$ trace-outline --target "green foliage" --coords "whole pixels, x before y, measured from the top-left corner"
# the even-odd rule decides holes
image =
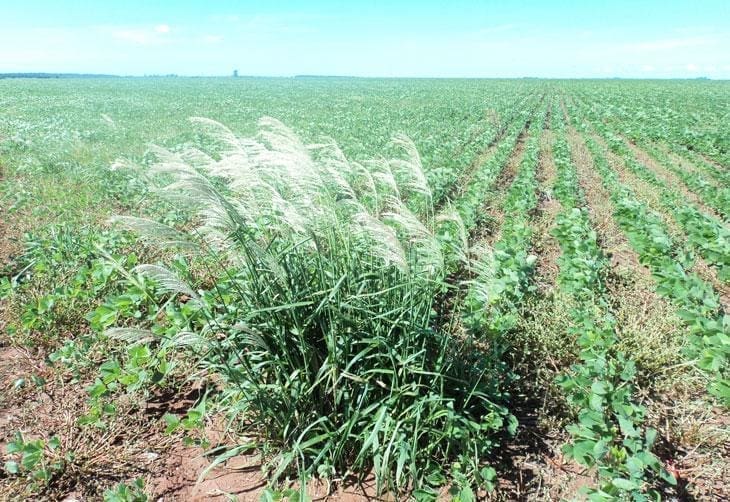
[[[226,158],[218,164],[184,165],[181,155],[156,149],[160,162],[154,169],[169,176],[173,183],[163,188],[176,196],[204,197],[205,205],[186,198],[201,224],[186,237],[156,224],[138,219],[119,219],[150,239],[173,236],[182,249],[194,249],[186,243],[206,234],[213,245],[203,247],[217,275],[213,288],[194,290],[176,270],[142,264],[123,274],[131,285],[151,282],[160,301],[185,295],[200,315],[179,328],[200,345],[200,367],[223,378],[222,398],[233,417],[244,409],[245,423],[254,428],[270,456],[271,483],[295,473],[299,478],[375,472],[378,491],[439,486],[449,481],[463,487],[490,487],[494,479],[484,467],[502,431],[514,432],[517,423],[502,404],[506,397],[501,388],[505,373],[497,346],[490,352],[480,352],[470,340],[457,340],[437,321],[432,302],[444,289],[452,245],[441,245],[439,227],[444,220],[434,213],[430,191],[420,183],[420,161],[410,149],[407,158],[365,163],[375,183],[359,186],[363,170],[340,155],[333,157],[323,150],[315,161],[293,133],[270,119],[262,120],[262,135],[268,142],[251,150],[250,164],[230,169],[241,157]],[[152,317],[140,316],[153,324],[149,330],[118,328],[108,333],[131,342],[125,366],[113,359],[103,364],[91,396],[101,397],[120,383],[133,391],[158,356],[139,338],[157,340],[163,350],[168,339]],[[196,119],[230,150],[250,148],[251,142],[237,140],[218,123]],[[202,414],[192,409],[184,419],[166,415],[168,430],[196,428]],[[118,297],[90,318],[99,329],[121,311]],[[127,318],[148,295],[142,289],[120,320]],[[298,178],[286,175],[286,169],[299,169]],[[180,332],[169,339],[172,344],[181,339]],[[272,158],[278,171],[271,170]]]
[[[468,183],[463,189],[455,203],[456,208],[468,229],[473,228],[480,220],[485,197],[489,192],[513,151],[517,141],[528,121],[534,119],[533,115],[539,103],[534,108],[520,111],[521,119],[513,121],[506,133],[506,138],[496,145],[494,152],[482,164],[478,165],[466,181]]]
[[[531,244],[532,230],[530,223],[530,213],[537,205],[537,188],[536,173],[539,149],[539,138],[547,107],[546,105],[532,122],[519,171],[508,192],[504,202],[504,219],[501,230],[501,237],[494,245],[492,250],[484,250],[479,260],[473,265],[477,272],[465,298],[464,320],[475,336],[491,335],[492,341],[496,341],[506,333],[514,329],[517,322],[520,308],[526,297],[532,290],[531,280],[536,257],[529,253]]]
[[[590,500],[601,500],[629,497],[634,500],[648,500],[659,495],[647,486],[656,476],[672,484],[677,483],[651,451],[657,431],[648,428],[642,431],[645,410],[635,402],[633,383],[635,375],[635,363],[623,354],[615,351],[616,337],[615,321],[608,311],[602,277],[607,263],[599,247],[586,210],[575,206],[584,200],[570,156],[570,149],[565,139],[562,123],[556,123],[557,133],[553,148],[558,176],[554,190],[564,209],[558,216],[554,233],[560,243],[562,254],[559,260],[560,269],[558,282],[562,291],[571,295],[579,304],[570,314],[573,320],[572,333],[580,348],[579,362],[573,365],[570,371],[560,376],[558,382],[566,394],[569,402],[577,411],[577,421],[567,428],[573,442],[562,447],[566,456],[585,466],[597,468],[600,485],[587,491]]]
[[[104,428],[116,413],[120,394],[140,396],[172,386],[198,370],[215,378],[215,388],[184,413],[162,417],[169,432],[183,431],[186,442],[196,441],[210,411],[227,411],[234,425],[258,436],[273,479],[294,475],[336,478],[351,470],[377,473],[381,488],[410,489],[415,500],[430,500],[448,483],[455,500],[474,500],[477,487],[494,488],[497,474],[489,464],[503,437],[516,430],[509,392],[515,377],[503,360],[528,359],[554,345],[579,360],[558,379],[577,415],[565,453],[599,472],[601,483],[589,496],[600,500],[650,495],[660,480],[672,483],[651,452],[655,432],[642,426],[646,412],[638,402],[632,361],[616,350],[616,326],[608,311],[604,279],[606,263],[592,230],[564,134],[558,98],[552,100],[553,149],[559,176],[554,191],[563,206],[554,233],[561,246],[558,298],[571,297],[541,334],[551,342],[515,355],[509,341],[523,336],[525,310],[534,298],[531,218],[537,204],[535,175],[539,136],[547,108],[539,98],[559,85],[578,128],[587,117],[632,172],[659,190],[661,207],[674,217],[688,239],[679,249],[660,219],[619,183],[598,153],[596,162],[616,209],[616,219],[654,276],[658,292],[674,301],[691,333],[690,357],[711,376],[710,393],[730,403],[728,368],[730,322],[711,286],[689,272],[696,252],[728,280],[728,139],[717,104],[727,93],[727,84],[500,81],[453,80],[213,79],[123,80],[109,81],[0,81],[2,93],[11,104],[0,117],[0,203],[11,224],[25,230],[22,252],[0,271],[0,298],[10,314],[4,331],[12,342],[47,350],[54,369],[70,373],[72,384],[89,383],[89,409],[78,425]],[[321,229],[308,227],[321,216],[303,212],[306,231],[291,233],[281,221],[289,207],[283,203],[249,221],[244,210],[226,232],[200,234],[198,202],[209,203],[210,191],[186,200],[162,201],[153,185],[170,180],[168,171],[150,180],[148,166],[160,162],[160,150],[144,152],[151,138],[198,171],[209,153],[219,161],[224,143],[182,123],[187,116],[213,116],[246,134],[260,115],[273,115],[292,125],[303,140],[318,143],[311,156],[338,165],[326,136],[336,138],[351,169],[343,176],[381,232],[376,238],[337,225],[353,214],[349,195],[336,191],[336,219],[322,218]],[[41,487],[68,462],[56,441],[14,439],[5,475]],[[500,238],[491,249],[469,254],[465,239],[485,222],[485,207],[529,120],[525,157],[504,201]],[[620,137],[630,138],[659,159],[725,221],[703,214],[629,155]],[[110,213],[131,211],[173,227],[157,253],[131,234],[99,225]],[[205,174],[216,200],[238,200],[228,173]],[[146,500],[141,480],[106,491],[107,500]],[[303,491],[270,488],[265,500],[304,500]],[[296,203],[297,187],[264,179],[287,202]],[[408,141],[387,141],[398,130],[413,138],[414,156],[403,155]],[[402,174],[409,164],[422,165],[425,182]],[[194,257],[178,238],[180,231],[204,253]],[[137,265],[147,261],[166,264],[168,272]],[[399,245],[389,249],[372,245],[396,238]],[[331,176],[319,184],[323,192],[334,190]],[[214,243],[233,242],[235,257]],[[231,207],[212,204],[224,218]],[[376,192],[362,191],[372,181]],[[466,286],[451,281],[468,277]]]
[[[620,183],[615,173],[611,171],[597,144],[588,137],[587,144],[594,157],[594,162],[602,177],[615,205],[615,217],[644,264],[650,268],[657,284],[657,292],[668,297],[680,307],[679,314],[689,328],[693,338],[689,355],[697,359],[698,366],[714,377],[708,390],[727,405],[728,401],[728,360],[730,356],[730,321],[727,314],[722,313],[718,295],[713,291],[712,287],[695,274],[686,271],[691,262],[685,255],[679,254],[660,217],[636,200],[631,191]]]
[[[730,232],[723,223],[712,216],[701,212],[679,192],[662,180],[653,172],[636,160],[624,141],[608,132],[603,130],[611,149],[623,158],[627,167],[638,177],[659,189],[661,205],[675,218],[686,234],[688,244],[699,252],[708,263],[717,267],[719,279],[730,284]]]
[[[125,483],[121,483],[110,489],[104,491],[103,498],[104,502],[147,502],[149,499],[145,493],[144,479],[138,478],[129,485]]]
[[[33,487],[43,486],[55,475],[63,471],[66,463],[73,460],[73,453],[69,452],[63,453],[61,449],[61,443],[57,437],[53,436],[47,440],[40,439],[30,440],[24,438],[21,432],[16,432],[14,439],[6,444],[6,452],[10,459],[5,462],[4,470],[8,475],[24,478]]]
[[[722,217],[725,222],[730,221],[730,186],[723,186],[702,173],[701,171],[694,170],[688,167],[669,155],[662,149],[652,145],[641,145],[667,169],[679,178],[686,186],[689,189],[701,197],[702,201],[718,212]]]

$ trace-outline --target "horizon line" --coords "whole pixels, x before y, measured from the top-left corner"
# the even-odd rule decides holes
[[[377,76],[313,74],[278,75],[242,75],[222,74],[216,75],[167,73],[151,74],[119,74],[72,72],[0,72],[0,79],[24,79],[83,78],[215,78],[237,79],[254,78],[287,79],[326,78],[337,79],[370,79],[393,80],[521,80],[529,79],[538,80],[694,80],[704,80],[721,81],[730,80],[730,78],[715,78],[707,76],[686,77],[649,77],[627,76],[582,76],[548,77],[527,75],[523,76],[448,76]]]

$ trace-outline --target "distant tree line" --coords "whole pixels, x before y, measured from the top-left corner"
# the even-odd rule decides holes
[[[0,79],[7,78],[43,78],[47,79],[54,78],[115,78],[119,77],[118,75],[98,74],[68,73],[0,73]]]

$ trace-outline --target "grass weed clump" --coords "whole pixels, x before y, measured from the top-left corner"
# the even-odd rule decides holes
[[[223,379],[221,400],[238,423],[255,431],[268,458],[273,483],[289,475],[335,478],[375,473],[379,490],[427,490],[452,483],[463,489],[490,486],[496,473],[485,464],[498,436],[505,428],[514,432],[517,423],[502,405],[504,369],[500,362],[498,345],[477,348],[468,337],[454,337],[442,320],[456,318],[458,306],[451,316],[436,315],[433,302],[448,289],[445,279],[451,263],[466,255],[463,235],[454,235],[462,226],[453,211],[435,214],[432,196],[415,146],[406,136],[396,136],[391,146],[399,155],[360,162],[350,162],[332,140],[308,146],[276,119],[263,118],[256,138],[241,139],[223,125],[207,119],[194,118],[206,138],[200,149],[188,146],[177,151],[151,147],[157,161],[145,175],[149,183],[191,217],[183,231],[149,219],[118,216],[117,221],[151,241],[203,256],[217,279],[212,287],[196,290],[178,273],[158,265],[137,266],[132,272],[154,280],[160,294],[184,295],[197,309],[189,331],[178,334],[181,340],[198,348],[200,364]],[[144,331],[123,329],[109,332],[133,341],[135,336],[150,338]]]

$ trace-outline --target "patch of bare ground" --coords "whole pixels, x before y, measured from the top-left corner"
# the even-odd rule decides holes
[[[13,382],[17,381],[24,374],[18,369],[25,365],[23,359],[28,357],[21,350],[11,347],[0,347],[0,454],[5,451],[6,439],[10,437],[10,430],[16,417],[16,412],[12,395]]]
[[[707,400],[704,385],[684,385],[678,390],[669,388],[666,394],[657,398],[647,400],[647,425],[654,427],[659,433],[659,440],[657,446],[657,454],[663,459],[665,466],[678,480],[677,493],[683,500],[730,500],[730,486],[727,482],[727,474],[730,470],[730,414],[727,409],[715,405]]]
[[[83,385],[66,381],[43,363],[43,354],[32,354],[19,349],[3,349],[0,367],[0,392],[3,397],[0,413],[0,458],[3,462],[11,459],[4,446],[19,432],[27,439],[41,439],[47,441],[54,436],[61,440],[58,450],[44,449],[43,458],[49,464],[60,461],[61,467],[53,470],[48,483],[38,492],[30,485],[25,477],[0,477],[0,500],[21,500],[33,497],[41,499],[60,500],[68,496],[87,498],[97,497],[114,483],[135,477],[155,467],[151,459],[155,452],[164,450],[171,439],[155,431],[146,418],[143,410],[130,401],[122,399],[116,402],[117,414],[108,421],[105,428],[78,426],[78,419],[90,411]]]
[[[488,500],[567,500],[575,496],[582,487],[595,486],[595,472],[565,458],[560,448],[569,440],[561,420],[549,419],[547,413],[550,406],[547,401],[553,399],[552,392],[544,389],[542,397],[538,389],[530,396],[519,396],[513,410],[517,417],[519,424],[516,435],[497,451],[492,459],[500,474],[496,490],[487,497]],[[550,375],[554,380],[557,370]]]
[[[627,169],[622,159],[610,150],[604,140],[598,134],[593,134],[592,138],[600,144],[610,166],[616,172],[621,183],[631,188],[639,201],[644,203],[660,217],[673,241],[682,246],[686,246],[686,236],[678,224],[664,209],[659,191],[650,184],[639,178]],[[695,256],[694,266],[688,271],[696,274],[714,287],[720,298],[720,302],[724,311],[730,311],[730,288],[718,279],[716,271],[712,268],[699,256]]]
[[[553,188],[557,175],[556,167],[553,160],[552,147],[555,137],[553,132],[545,129],[540,141],[540,150],[538,168],[538,193],[539,201],[534,222],[535,230],[533,253],[537,256],[536,267],[536,282],[539,288],[544,291],[553,289],[558,272],[557,259],[560,254],[560,249],[558,241],[551,233],[555,223],[555,218],[562,208],[559,202],[553,195]]]
[[[267,480],[264,474],[260,456],[255,453],[246,453],[235,456],[205,473],[214,458],[206,456],[206,450],[200,447],[178,445],[165,452],[160,460],[164,469],[148,478],[149,491],[156,500],[175,501],[224,501],[233,499],[244,502],[260,501],[267,487]],[[377,486],[374,478],[371,474],[362,481],[350,480],[338,480],[330,482],[316,479],[308,481],[304,490],[312,501],[329,500],[340,502],[389,502],[398,500],[397,495],[377,495]],[[287,486],[297,490],[301,489],[301,484],[294,482]]]
[[[670,187],[676,187],[686,200],[692,203],[701,211],[716,218],[722,222],[722,216],[717,213],[714,209],[706,205],[699,196],[687,188],[683,181],[676,175],[663,166],[658,162],[649,154],[630,140],[624,137],[624,141],[631,150],[638,161],[654,173]]]
[[[533,446],[523,444],[526,438],[521,438],[522,444],[509,445],[507,455],[513,463],[514,475],[510,478],[501,478],[496,491],[488,496],[487,500],[549,501],[573,499],[583,488],[595,486],[595,472],[585,468],[572,461],[565,458],[560,451],[560,446],[565,443],[565,438],[552,437],[539,439],[545,443],[537,449]]]
[[[206,472],[216,456],[210,454],[216,450],[207,450],[200,446],[184,445],[179,437],[177,442],[159,455],[155,455],[154,459],[159,466],[157,470],[148,473],[146,481],[147,490],[158,500],[200,501],[205,500],[229,500],[232,496],[238,500],[258,500],[267,486],[259,456],[252,452],[245,452],[230,458]],[[206,429],[204,436],[209,443],[215,445],[224,443],[231,444],[235,439],[227,436],[220,428],[220,424],[210,424]]]
[[[11,218],[4,204],[0,202],[0,273],[6,265],[19,250],[19,245],[18,241],[15,237],[20,234],[11,225]],[[6,299],[0,298],[0,346],[1,348],[6,338],[5,331],[8,320],[8,307]],[[0,183],[4,182],[4,168],[0,163]]]

